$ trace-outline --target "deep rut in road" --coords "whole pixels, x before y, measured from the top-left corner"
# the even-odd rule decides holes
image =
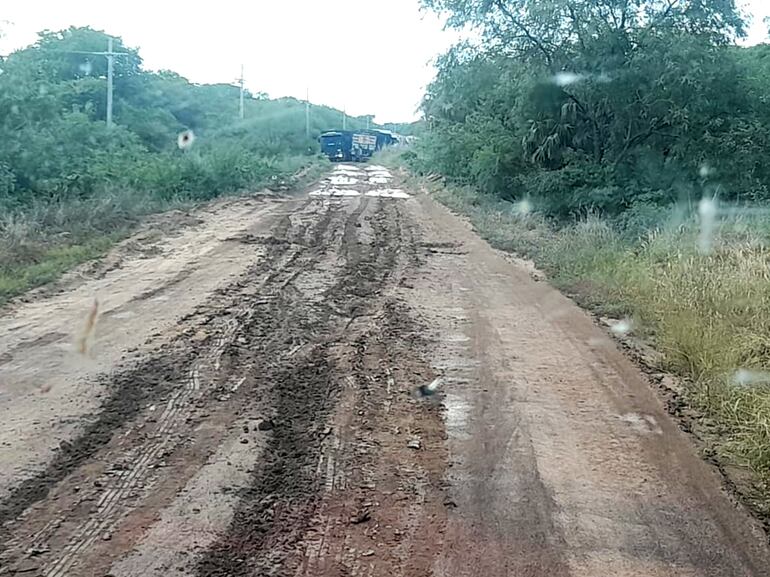
[[[337,355],[342,344],[354,341],[353,355],[365,348],[372,332],[378,326],[365,319],[384,317],[389,300],[376,298],[396,281],[408,255],[398,228],[397,204],[375,203],[376,211],[360,220],[357,213],[367,214],[370,206],[365,199],[343,228],[342,251],[345,261],[338,281],[322,294],[319,309],[300,310],[289,320],[298,330],[296,337],[312,340],[298,356],[260,368],[258,380],[273,384],[274,428],[265,458],[255,472],[253,486],[246,492],[229,530],[199,563],[198,572],[201,576],[241,576],[257,574],[294,574],[293,564],[288,559],[297,548],[321,501],[325,477],[318,464],[324,441],[333,434],[329,419],[342,389],[354,373],[339,370],[343,362]],[[244,337],[255,344],[261,341],[263,335],[250,333],[244,325]],[[288,299],[282,306],[292,306]]]
[[[106,570],[118,552],[106,555],[89,555],[105,545],[102,541],[132,514],[149,488],[168,485],[170,495],[180,486],[173,473],[194,469],[190,445],[198,423],[216,418],[228,422],[250,410],[263,414],[274,428],[265,459],[255,475],[254,486],[244,498],[226,542],[234,545],[248,536],[249,548],[258,547],[260,533],[276,535],[270,513],[279,496],[289,504],[305,497],[311,503],[317,482],[312,472],[328,414],[333,406],[340,381],[327,354],[344,329],[371,311],[370,298],[382,291],[397,268],[400,249],[395,216],[398,206],[361,197],[360,202],[310,201],[288,211],[269,236],[234,239],[241,242],[260,242],[267,246],[268,256],[236,282],[223,289],[184,321],[184,335],[139,365],[110,376],[111,393],[100,412],[73,443],[64,445],[47,470],[20,485],[0,506],[6,534],[3,565],[18,569],[37,568],[37,559],[29,560],[29,551],[45,551],[39,570],[45,576],[65,575],[76,566],[81,571]],[[227,574],[238,574],[241,554],[219,544],[200,564],[211,575],[221,566]],[[78,486],[84,469],[101,479],[89,495]],[[283,505],[282,520],[293,508]],[[124,537],[126,548],[131,545],[130,537]],[[248,535],[239,535],[248,526]]]

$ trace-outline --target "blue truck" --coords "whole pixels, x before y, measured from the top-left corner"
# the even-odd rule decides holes
[[[328,131],[321,134],[319,138],[322,153],[332,161],[352,161],[357,162],[364,161],[371,157],[375,151],[383,147],[376,131],[349,131],[343,130],[341,131]]]
[[[328,131],[321,134],[319,138],[322,153],[332,161],[351,161],[352,137],[352,132],[346,131]]]

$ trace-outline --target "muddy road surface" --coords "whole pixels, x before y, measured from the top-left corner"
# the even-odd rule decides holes
[[[758,577],[770,574],[766,534],[721,488],[721,479],[670,419],[645,378],[589,316],[514,260],[492,250],[461,220],[381,167],[343,165],[303,195],[287,198],[246,198],[217,203],[192,215],[163,216],[114,251],[104,263],[75,273],[57,286],[4,309],[0,327],[0,575],[60,577],[356,577],[605,577]]]

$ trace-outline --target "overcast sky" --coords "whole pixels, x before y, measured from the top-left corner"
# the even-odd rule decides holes
[[[6,53],[35,41],[37,31],[87,25],[122,37],[129,46],[138,47],[148,69],[171,69],[196,82],[233,82],[244,63],[247,87],[253,91],[264,91],[274,97],[293,96],[303,99],[308,86],[312,102],[344,108],[352,115],[375,114],[378,122],[413,120],[425,86],[433,77],[432,59],[455,42],[456,34],[442,30],[442,21],[433,14],[420,13],[418,0],[184,0],[2,0],[0,53]],[[749,42],[754,43],[765,41],[768,31],[761,19],[770,15],[770,0],[740,0],[754,16]]]

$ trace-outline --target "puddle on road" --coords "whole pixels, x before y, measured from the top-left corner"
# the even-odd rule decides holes
[[[366,196],[373,197],[391,198],[400,199],[408,199],[412,197],[402,190],[398,189],[380,189],[366,192]]]
[[[382,167],[367,167],[366,171],[368,178],[370,182],[374,182],[381,181],[386,182],[392,179],[393,177],[392,173],[388,170]]]
[[[354,176],[359,177],[357,176],[362,176],[363,172],[361,169],[354,167],[342,166],[338,166],[333,169],[333,174],[338,175]]]
[[[310,192],[308,196],[315,197],[348,197],[359,196],[362,194],[355,190],[345,189],[332,188],[328,189],[323,189]]]
[[[378,185],[388,185],[393,178],[392,173],[385,167],[378,165],[367,166],[362,168],[346,165],[340,165],[334,167],[331,175],[326,178],[320,186],[320,188],[309,193],[310,197],[352,197],[361,196],[398,199],[408,199],[412,196],[401,189],[391,188],[377,188]],[[362,182],[374,186],[372,190],[362,192],[348,187],[361,183]]]
[[[358,183],[358,179],[353,177],[343,175],[339,176],[337,175],[333,175],[326,180],[333,185],[352,185]]]

